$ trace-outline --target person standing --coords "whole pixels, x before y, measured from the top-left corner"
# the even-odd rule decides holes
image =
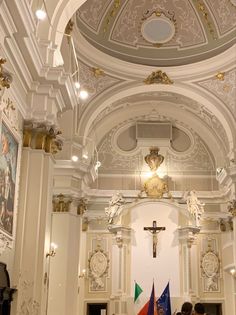
[[[196,303],[194,307],[194,315],[204,315],[205,313],[205,309],[203,304],[201,303]]]

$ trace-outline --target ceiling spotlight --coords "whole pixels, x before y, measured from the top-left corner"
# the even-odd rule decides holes
[[[36,10],[35,14],[38,20],[44,20],[46,17],[46,13],[43,9],[40,9]]]
[[[80,89],[80,84],[77,80],[75,83],[75,87],[76,89]]]
[[[83,156],[84,159],[88,159],[88,155],[84,153]]]
[[[74,155],[71,157],[71,159],[73,162],[77,162],[78,160],[78,156]]]
[[[231,270],[230,268],[230,273],[233,275],[235,275],[236,271],[235,267],[234,269],[233,267]]]
[[[82,99],[86,99],[88,96],[88,92],[85,90],[81,90],[79,94],[79,97]]]

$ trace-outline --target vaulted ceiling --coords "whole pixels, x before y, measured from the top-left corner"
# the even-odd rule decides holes
[[[159,66],[171,66],[188,64],[209,58],[218,54],[230,47],[236,42],[235,34],[236,18],[235,20],[236,8],[234,1],[226,0],[210,0],[206,1],[198,0],[168,0],[152,1],[138,0],[90,0],[83,4],[77,12],[76,19],[77,26],[82,34],[93,46],[110,55],[129,62],[146,65]]]

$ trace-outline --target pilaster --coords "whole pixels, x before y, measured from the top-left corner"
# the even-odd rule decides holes
[[[53,197],[52,229],[51,232],[51,241],[57,245],[56,255],[53,257],[49,257],[49,287],[47,309],[47,314],[54,315],[60,315],[69,314],[74,315],[78,314],[77,306],[78,290],[79,245],[79,241],[81,236],[81,217],[77,214],[78,206],[78,200],[73,199],[70,195],[61,194]]]
[[[196,236],[199,232],[201,228],[197,227],[188,226],[179,229],[179,237],[181,244],[181,249],[182,253],[181,258],[181,263],[182,269],[181,267],[182,281],[182,294],[185,298],[187,300],[191,300],[196,294],[196,290],[194,288],[196,284],[196,283],[193,271],[194,265],[195,260],[196,262],[196,251],[192,246],[196,240]]]
[[[16,300],[13,309],[13,314],[37,314],[41,315],[46,313],[47,301],[47,282],[48,262],[47,253],[50,252],[50,234],[51,222],[52,200],[53,173],[54,161],[52,153],[56,152],[57,143],[55,132],[52,128],[45,125],[37,125],[29,130],[25,125],[24,132],[21,173],[20,178],[21,182],[19,194],[18,223],[17,223],[15,257],[15,263],[13,283],[17,286],[18,291]]]
[[[129,280],[127,276],[129,273],[127,269],[129,265],[128,263],[128,259],[130,243],[131,238],[130,235],[131,230],[128,228],[120,226],[110,225],[109,230],[114,236],[113,240],[114,240],[112,248],[112,265],[113,275],[112,284],[111,307],[111,312],[120,315],[126,315],[128,310],[128,301],[129,285],[128,287]]]

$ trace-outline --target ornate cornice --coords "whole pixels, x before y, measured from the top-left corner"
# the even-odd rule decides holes
[[[62,141],[57,137],[62,133],[52,126],[49,126],[43,123],[27,122],[26,121],[24,126],[23,133],[23,147],[28,147],[34,149],[44,150],[46,153],[50,153],[55,154],[62,149]]]
[[[158,70],[156,71],[151,73],[143,82],[146,84],[173,84],[174,82],[170,79],[166,73],[161,71],[162,70]]]
[[[53,197],[53,199],[52,204],[53,202],[53,212],[69,212],[71,201],[72,203],[72,198],[64,195],[62,194],[60,194]]]

